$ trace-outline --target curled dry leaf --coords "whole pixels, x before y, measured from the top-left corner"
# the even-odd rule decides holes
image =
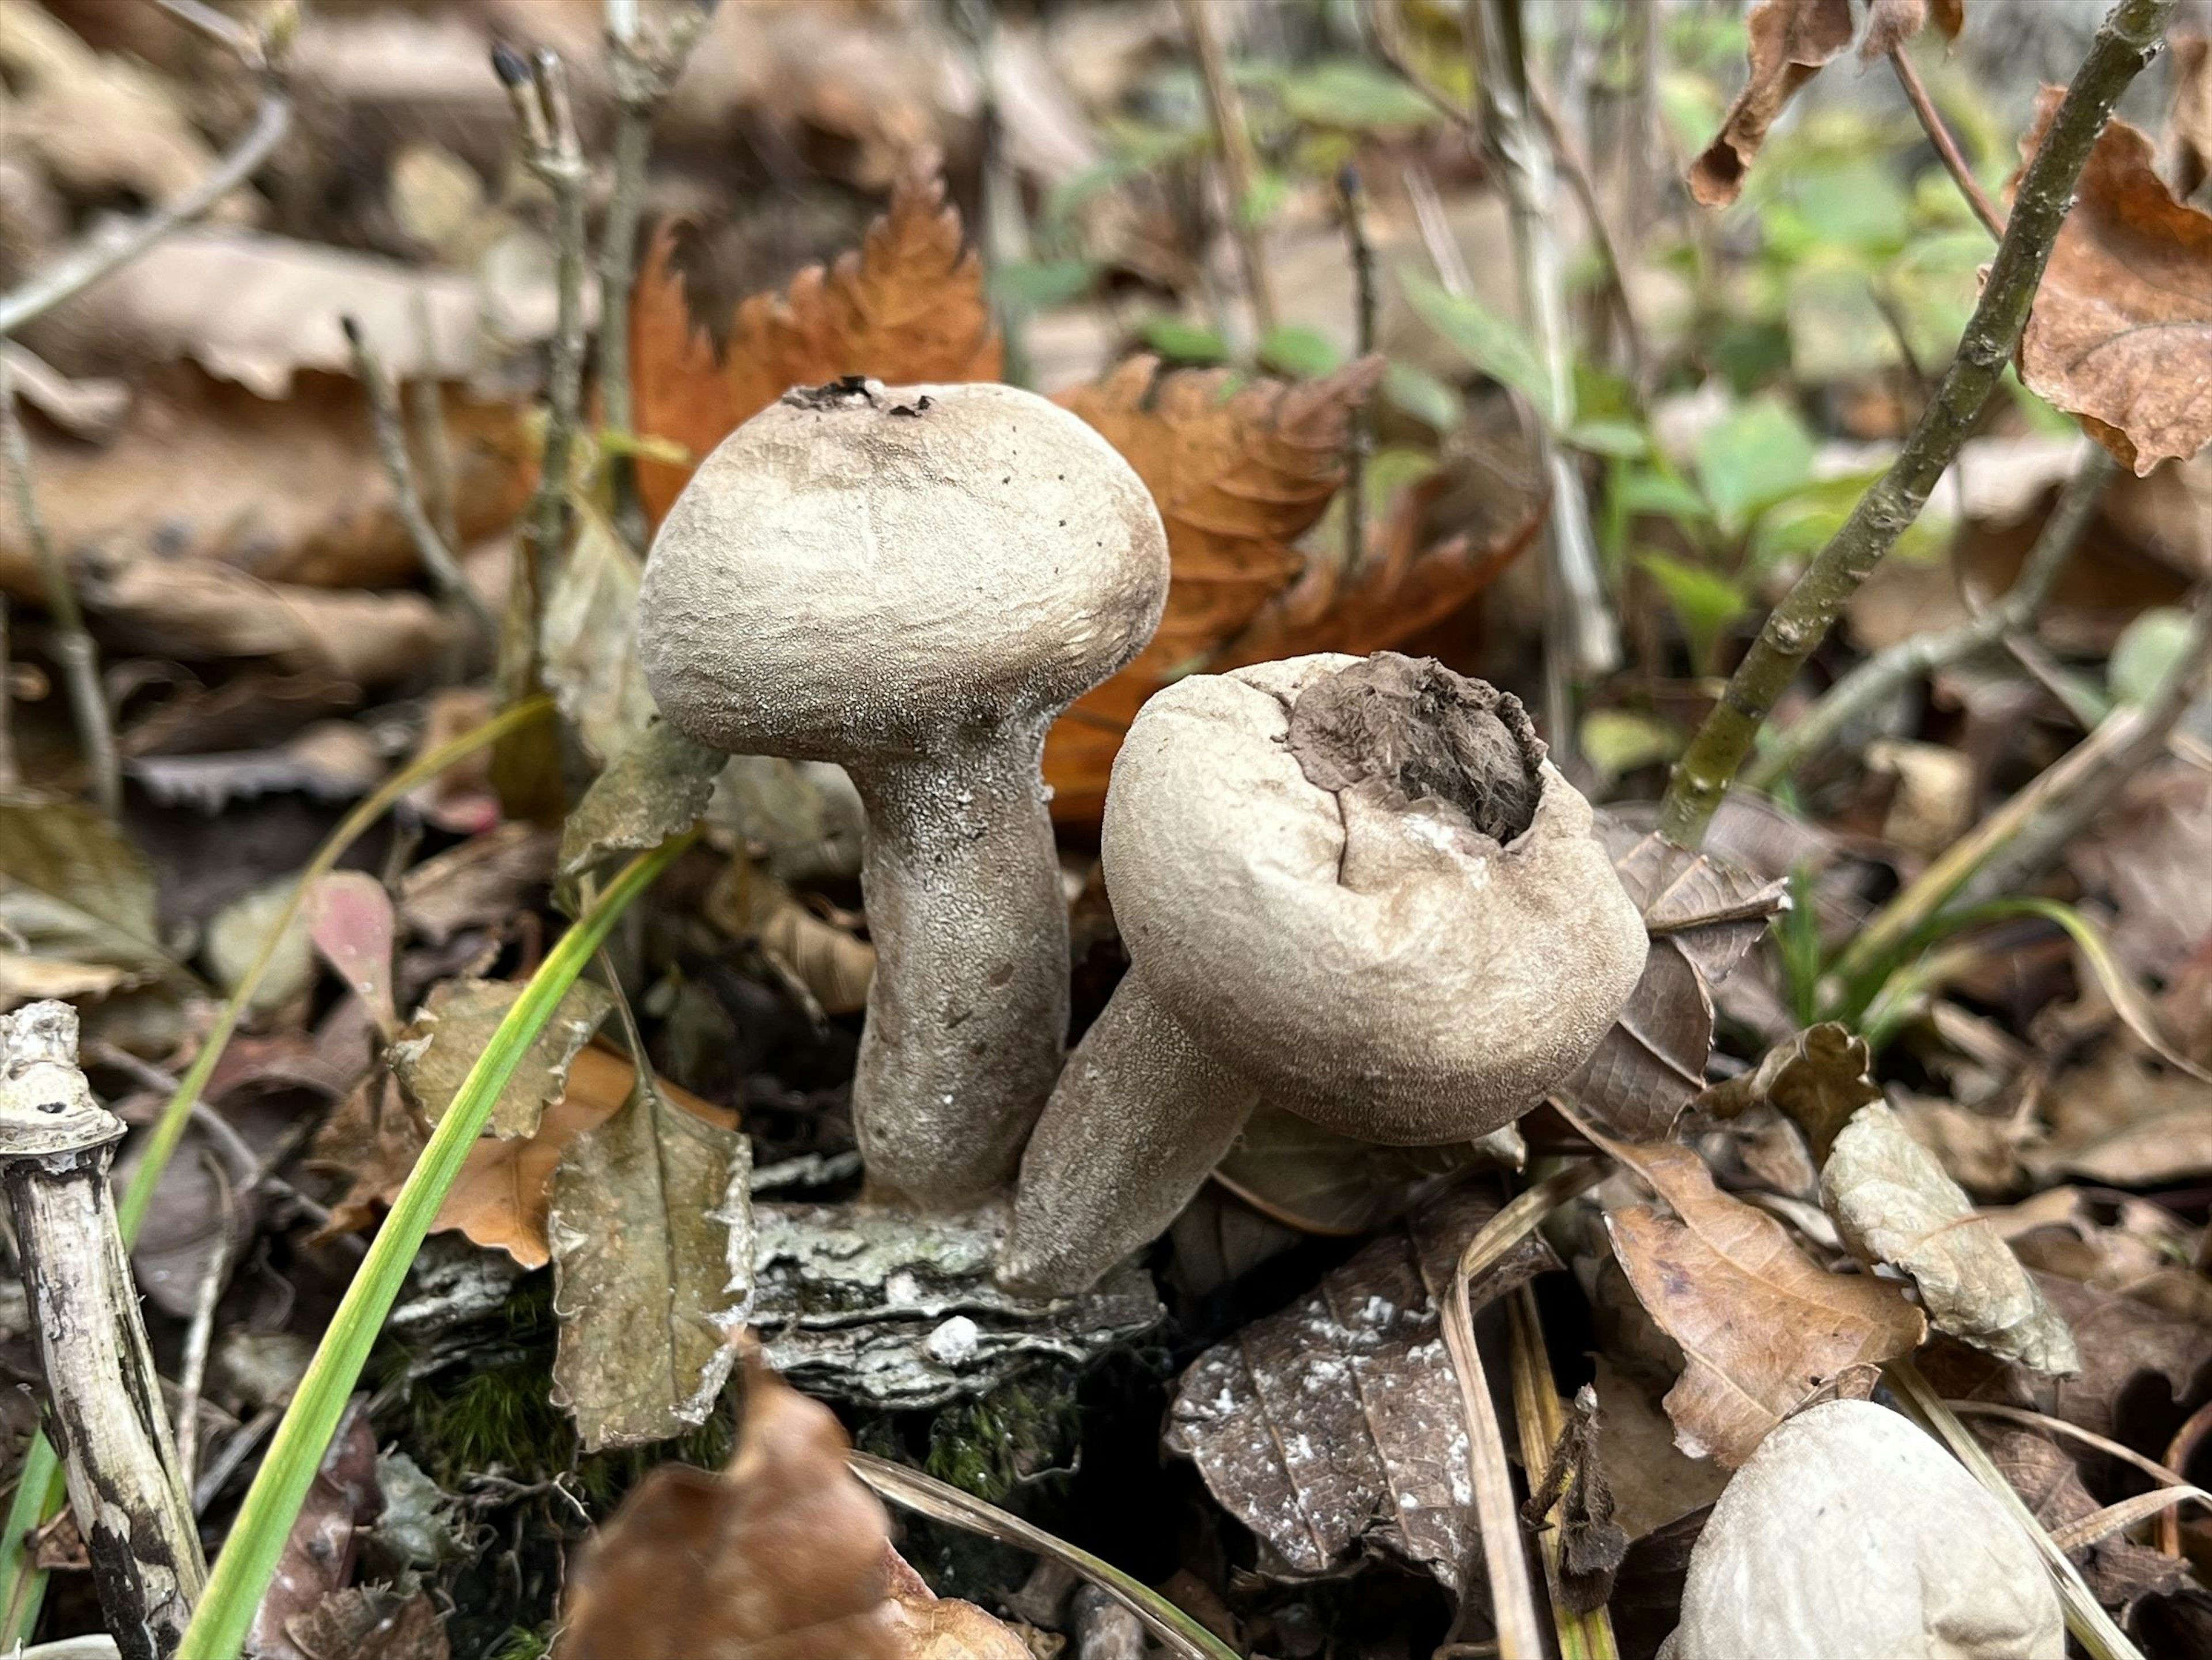
[[[399,913],[412,937],[431,946],[443,945],[465,928],[484,927],[510,919],[547,886],[556,846],[556,833],[546,828],[520,821],[501,823],[414,866],[401,878],[398,889]]]
[[[689,829],[705,812],[727,757],[692,742],[665,721],[654,721],[617,751],[562,824],[557,871],[564,881],[578,877],[615,853],[652,848]]]
[[[1304,1232],[1343,1236],[1364,1235],[1420,1206],[1474,1168],[1485,1165],[1519,1167],[1526,1155],[1516,1129],[1510,1125],[1480,1141],[1404,1146],[1383,1145],[1346,1136],[1263,1101],[1247,1120],[1235,1144],[1213,1171],[1213,1180],[1266,1216]]]
[[[433,1126],[441,1119],[500,1024],[526,988],[522,983],[464,978],[441,982],[388,1051],[392,1069],[410,1097]],[[562,1097],[571,1064],[613,1006],[611,994],[593,982],[579,980],[568,989],[500,1093],[487,1125],[489,1133],[504,1140],[533,1135],[544,1108]]]
[[[1692,196],[1705,207],[1721,207],[1735,201],[1775,119],[1790,99],[1826,64],[1850,48],[1855,30],[1849,0],[1760,0],[1747,17],[1749,73],[1746,86],[1727,113],[1720,132],[1692,163],[1687,179]]]
[[[558,1660],[1017,1660],[1025,1651],[1009,1631],[969,1605],[936,1600],[890,1548],[888,1518],[880,1503],[848,1468],[848,1441],[836,1418],[754,1359],[748,1362],[744,1412],[736,1456],[720,1476],[672,1463],[653,1468],[581,1553],[571,1579]]]
[[[611,1119],[577,1135],[566,1147],[553,1177],[549,1230],[555,1267],[555,1310],[561,1322],[554,1370],[554,1399],[574,1416],[585,1450],[641,1444],[676,1436],[704,1422],[726,1379],[734,1354],[731,1340],[750,1301],[754,1241],[749,1195],[750,1143],[744,1135],[678,1107],[648,1071],[633,1071],[629,1098]]]
[[[2152,141],[2130,124],[2113,119],[2096,141],[2052,251],[2021,343],[2017,364],[2022,382],[2057,407],[2078,417],[2087,431],[2140,477],[2166,459],[2186,459],[2212,441],[2212,402],[2203,391],[2212,373],[2212,216],[2179,200],[2154,168]],[[2023,143],[2023,155],[2034,155],[2064,94],[2052,86],[2042,93],[2036,125]]]
[[[1102,808],[1109,771],[1129,721],[1150,695],[1240,632],[1297,576],[1304,561],[1291,544],[1321,516],[1341,482],[1343,451],[1352,413],[1378,383],[1385,365],[1379,356],[1360,360],[1322,380],[1293,385],[1264,378],[1237,378],[1225,369],[1162,371],[1158,359],[1139,356],[1094,382],[1061,393],[1054,399],[1097,429],[1127,459],[1152,495],[1168,532],[1172,581],[1164,613],[1151,644],[1117,676],[1079,700],[1052,728],[1043,763],[1058,818],[1093,821]]]
[[[1676,1144],[1620,1144],[1594,1134],[1600,1146],[1644,1179],[1673,1212],[1671,1218],[1644,1203],[1607,1211],[1606,1220],[1615,1253],[1644,1306],[1684,1351],[1687,1366],[1664,1402],[1684,1451],[1736,1467],[1788,1414],[1822,1393],[1865,1394],[1879,1363],[1913,1351],[1926,1335],[1926,1323],[1896,1286],[1869,1277],[1831,1274],[1799,1252],[1782,1222],[1718,1190],[1703,1159]]]
[[[600,514],[587,506],[578,510],[578,531],[544,597],[541,623],[542,673],[565,719],[576,729],[590,755],[603,764],[622,751],[647,726],[656,712],[638,654],[636,614],[641,567]]]
[[[1850,1248],[1870,1265],[1886,1263],[1904,1272],[1916,1285],[1930,1323],[1938,1329],[2047,1375],[2078,1373],[2081,1362],[2072,1335],[1990,1220],[1976,1214],[1971,1201],[1887,1105],[1877,1101],[1861,1108],[1835,1138],[1821,1174],[1821,1199]]]
[[[1770,1103],[1803,1129],[1815,1159],[1826,1158],[1835,1135],[1859,1109],[1882,1098],[1882,1091],[1869,1076],[1872,1057],[1868,1043],[1838,1023],[1826,1022],[1809,1028],[1769,1051],[1754,1069],[1707,1089],[1698,1098],[1697,1105],[1717,1116],[1734,1116],[1755,1103]]]
[[[1391,1230],[1330,1274],[1301,1302],[1256,1322],[1201,1356],[1185,1374],[1169,1415],[1166,1446],[1194,1460],[1212,1495],[1299,1575],[1344,1568],[1364,1542],[1428,1570],[1456,1594],[1474,1553],[1477,1536],[1458,1389],[1437,1316],[1462,1249],[1497,1211],[1494,1199],[1462,1187]],[[1558,1264],[1541,1238],[1530,1235],[1470,1292],[1476,1308]]]
[[[862,250],[842,256],[834,267],[808,266],[782,292],[749,297],[728,322],[696,318],[680,272],[682,237],[673,230],[662,233],[647,257],[631,304],[636,419],[641,431],[686,447],[696,464],[727,434],[792,386],[820,385],[855,373],[896,384],[996,380],[1001,369],[1001,347],[991,319],[980,259],[963,246],[959,215],[946,204],[934,156],[924,154],[899,178],[884,215],[871,225]],[[666,513],[690,469],[642,459],[638,469],[641,493],[655,519]]]
[[[1636,1139],[1656,1139],[1668,1134],[1682,1109],[1703,1090],[1714,1024],[1713,985],[1725,978],[1787,903],[1786,883],[1762,879],[1712,856],[1689,852],[1601,811],[1597,822],[1623,885],[1643,912],[1650,942],[1644,975],[1617,1023],[1563,1090],[1586,1112],[1615,1132]]]

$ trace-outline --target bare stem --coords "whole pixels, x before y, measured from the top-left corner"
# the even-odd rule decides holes
[[[1889,469],[1863,496],[1845,523],[1776,607],[1678,764],[1662,806],[1658,829],[1680,846],[1696,847],[1752,746],[1762,723],[1849,599],[1918,514],[1972,429],[2017,348],[2034,296],[2082,167],[2118,96],[2154,56],[2177,0],[2119,0],[2098,35],[2023,178],[1978,303],[1936,393]]]
[[[599,337],[598,383],[606,428],[624,436],[632,433],[635,421],[629,313],[634,285],[654,119],[713,13],[708,0],[688,0],[656,39],[642,28],[635,0],[605,0],[605,33],[617,109],[613,143],[613,173],[598,259],[601,298]],[[646,518],[636,491],[634,459],[619,452],[610,458],[609,474],[617,533],[634,551],[642,552],[646,538]]]
[[[1973,656],[2034,621],[2059,574],[2087,532],[2118,465],[2101,445],[2089,442],[2081,465],[2050,514],[2012,588],[1978,615],[1955,627],[1915,635],[1869,659],[1838,682],[1748,767],[1742,781],[1748,788],[1770,789],[1832,742],[1839,733],[1912,680]]]
[[[496,643],[500,634],[495,619],[462,570],[456,557],[430,520],[416,479],[398,395],[387,370],[356,320],[349,315],[341,320],[351,349],[356,372],[368,398],[375,440],[383,466],[395,495],[397,508],[423,566],[451,608],[463,612],[488,642]]]
[[[11,371],[5,359],[0,357],[0,456],[4,456],[15,508],[39,568],[45,599],[53,622],[55,652],[63,669],[94,799],[111,818],[119,812],[121,800],[120,774],[112,723],[100,676],[97,649],[86,628],[69,573],[36,503],[28,442],[16,409]]]
[[[1591,678],[1608,672],[1620,662],[1620,640],[1600,575],[1596,548],[1580,474],[1555,439],[1573,420],[1572,344],[1565,312],[1564,270],[1552,222],[1554,174],[1550,150],[1537,139],[1516,0],[1481,0],[1468,8],[1466,21],[1483,101],[1485,141],[1505,190],[1523,300],[1536,352],[1546,371],[1549,396],[1541,443],[1552,483],[1548,538],[1550,592],[1547,610],[1547,660],[1563,674]],[[1550,709],[1553,742],[1564,745],[1571,730],[1565,708]]]
[[[20,771],[15,750],[12,720],[13,670],[10,604],[5,593],[0,592],[0,796],[14,793],[20,787]]]
[[[1888,54],[1892,68],[1926,135],[1978,218],[1994,237],[2002,238],[2005,228],[2004,217],[1986,194],[1965,159],[1926,89],[1902,42]]]
[[[1278,314],[1258,226],[1249,214],[1259,171],[1239,94],[1231,76],[1208,0],[1179,0],[1180,9],[1200,69],[1210,116],[1221,154],[1230,199],[1231,229],[1239,257],[1258,335],[1264,337],[1274,329]]]
[[[1338,182],[1342,216],[1354,280],[1356,356],[1364,358],[1375,350],[1378,309],[1374,257],[1365,228],[1364,186],[1356,167],[1349,162],[1340,172]],[[1358,570],[1366,557],[1365,465],[1373,447],[1372,400],[1362,399],[1353,414],[1347,450],[1344,565],[1346,575]]]

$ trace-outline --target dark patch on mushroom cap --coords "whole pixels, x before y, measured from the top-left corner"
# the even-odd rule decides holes
[[[1430,799],[1449,804],[1480,832],[1504,844],[1524,832],[1533,822],[1541,791],[1540,769],[1547,751],[1520,701],[1480,680],[1461,676],[1431,659],[1382,651],[1304,688],[1291,706],[1287,742],[1305,777],[1320,788],[1339,791],[1373,781],[1394,806]]]

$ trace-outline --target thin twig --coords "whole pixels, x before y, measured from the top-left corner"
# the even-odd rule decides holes
[[[1415,215],[1417,225],[1438,281],[1449,294],[1462,299],[1471,297],[1474,290],[1471,274],[1429,171],[1416,160],[1408,163],[1402,181]]]
[[[33,553],[53,629],[55,654],[63,669],[94,798],[112,818],[119,812],[121,802],[120,768],[95,645],[86,628],[70,575],[37,505],[27,438],[16,410],[11,369],[4,358],[0,358],[0,447],[9,474],[15,509]]]
[[[1748,767],[1741,781],[1747,788],[1771,789],[1836,739],[1839,733],[1910,682],[1975,655],[2033,623],[2060,573],[2093,523],[2104,491],[2118,466],[2103,446],[2091,442],[2032,547],[2012,587],[1977,615],[1955,627],[1915,635],[1870,658],[1838,682]]]
[[[1375,350],[1378,309],[1374,257],[1365,228],[1364,187],[1356,165],[1346,163],[1338,176],[1340,204],[1354,280],[1356,356],[1364,358]],[[1358,571],[1367,556],[1365,469],[1374,442],[1372,399],[1362,399],[1353,412],[1346,452],[1344,569],[1347,575]]]
[[[422,494],[424,506],[444,544],[458,554],[460,545],[457,495],[453,466],[451,441],[442,393],[435,374],[419,375],[403,386],[413,429],[412,442],[421,452]],[[426,286],[416,284],[410,297],[420,360],[425,363],[436,362],[434,331]]]
[[[1894,73],[1923,129],[1977,217],[1995,238],[2003,238],[2005,218],[1990,199],[1962,155],[1911,60],[1905,45],[1902,41],[1887,55]]]
[[[655,118],[713,14],[712,0],[687,0],[655,36],[641,27],[636,0],[605,0],[605,33],[617,112],[613,139],[613,172],[598,258],[601,300],[599,331],[598,385],[606,428],[616,435],[632,435],[635,420],[629,313],[637,265],[637,246],[646,198],[647,175]],[[646,538],[645,514],[636,491],[635,461],[628,453],[616,453],[608,460],[615,528],[624,544],[642,554]]]
[[[236,1200],[221,1160],[210,1152],[204,1158],[218,1193],[220,1224],[202,1273],[180,1360],[175,1419],[175,1434],[179,1474],[189,1487],[197,1465],[199,1412],[216,1310],[229,1272],[234,1231],[230,1212]]]
[[[2025,173],[1978,302],[1940,387],[1898,456],[1775,609],[1677,765],[1661,810],[1659,831],[1678,845],[1696,847],[1753,745],[1764,721],[1850,598],[1917,517],[1972,429],[2017,348],[2035,294],[2083,166],[2118,96],[2154,56],[2177,0],[2119,0],[2100,32]]]
[[[1208,0],[1179,0],[1180,10],[1200,70],[1209,114],[1221,154],[1229,196],[1231,230],[1238,253],[1257,334],[1263,338],[1274,329],[1278,314],[1259,228],[1249,214],[1259,171],[1239,94],[1230,74]]]
[[[450,607],[463,613],[488,642],[497,644],[499,625],[428,516],[410,459],[398,394],[386,368],[356,319],[349,315],[340,319],[351,350],[356,374],[368,395],[377,448],[398,511],[423,567]]]
[[[1569,745],[1574,730],[1563,676],[1594,678],[1616,667],[1621,657],[1619,633],[1606,596],[1580,471],[1556,439],[1573,421],[1572,343],[1566,318],[1564,271],[1553,222],[1553,169],[1549,149],[1536,139],[1517,0],[1480,0],[1462,14],[1485,110],[1484,140],[1504,185],[1529,331],[1549,385],[1541,447],[1552,485],[1547,543],[1547,668],[1555,684],[1547,690],[1549,735],[1557,751]]]
[[[1632,385],[1640,389],[1644,386],[1646,362],[1643,333],[1626,281],[1625,268],[1587,162],[1566,130],[1541,83],[1531,78],[1528,88],[1530,106],[1548,140],[1558,171],[1579,204],[1604,271],[1606,298],[1622,331],[1621,342],[1627,375]]]
[[[14,738],[12,629],[11,604],[7,594],[0,592],[0,795],[13,794],[20,787],[21,776]]]

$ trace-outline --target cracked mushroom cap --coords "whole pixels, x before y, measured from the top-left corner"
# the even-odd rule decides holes
[[[1548,761],[1517,701],[1425,660],[1384,652],[1368,659],[1320,654],[1183,679],[1151,698],[1132,726],[1114,769],[1102,833],[1105,876],[1121,932],[1147,991],[1197,1039],[1292,1110],[1338,1131],[1388,1143],[1441,1142],[1482,1134],[1520,1116],[1588,1056],[1619,1013],[1643,970],[1648,936],[1592,827],[1591,808]]]
[[[665,715],[690,738],[727,751],[837,760],[926,750],[943,733],[1055,712],[1127,664],[1152,635],[1164,603],[1169,567],[1164,531],[1148,490],[1116,450],[1081,419],[1020,388],[989,383],[890,387],[855,379],[791,392],[727,436],[691,478],[656,536],[640,593],[640,648],[650,687]]]

